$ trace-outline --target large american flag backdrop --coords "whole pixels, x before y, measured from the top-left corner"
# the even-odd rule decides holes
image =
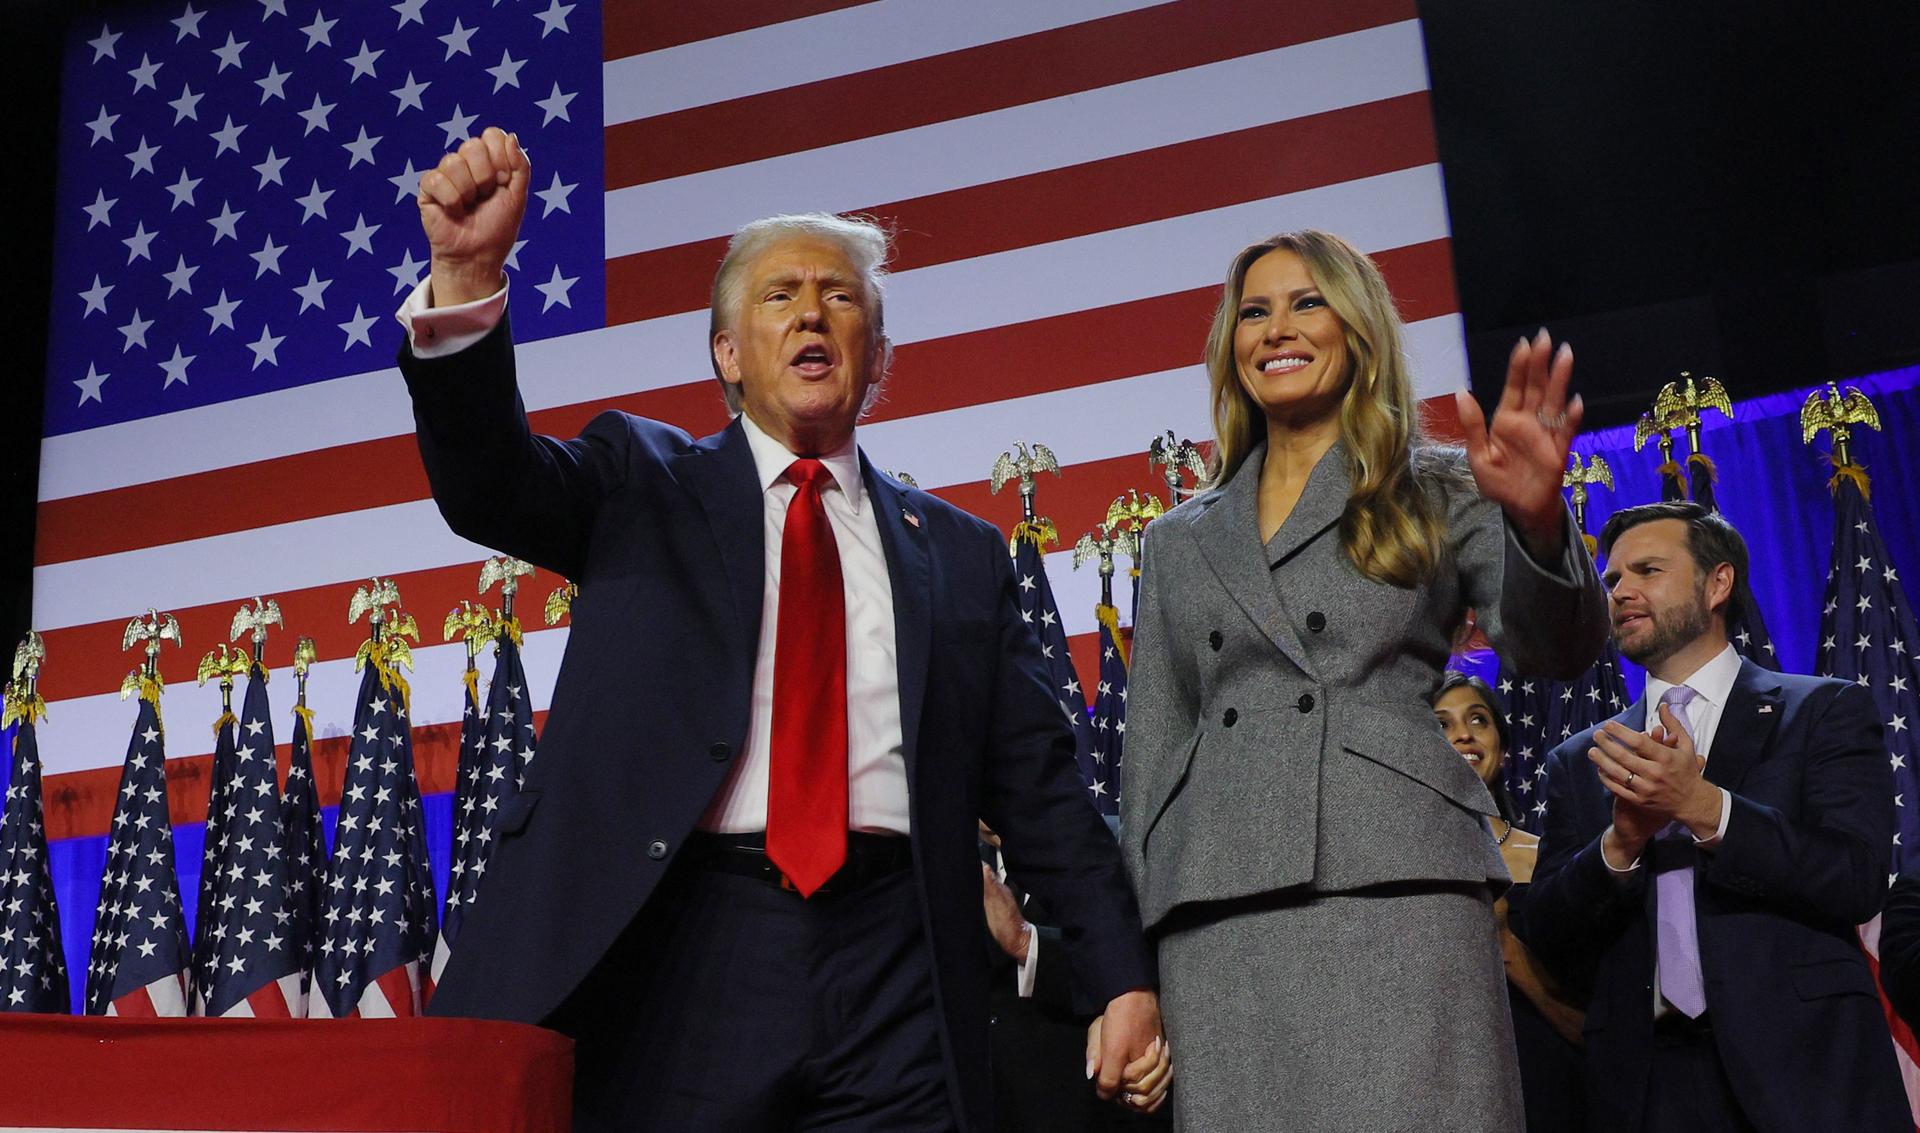
[[[517,131],[533,155],[535,192],[510,272],[523,395],[537,429],[567,436],[612,406],[709,432],[726,423],[707,359],[705,298],[727,235],[744,221],[781,210],[869,211],[899,232],[886,324],[898,348],[890,386],[860,438],[877,463],[1009,529],[1019,503],[987,490],[992,459],[1017,439],[1045,442],[1064,465],[1045,502],[1065,541],[1047,560],[1083,685],[1097,679],[1096,577],[1068,569],[1066,550],[1124,488],[1156,485],[1143,451],[1154,435],[1209,436],[1200,353],[1224,266],[1241,245],[1276,231],[1309,225],[1339,232],[1376,256],[1403,308],[1420,395],[1440,398],[1467,381],[1421,34],[1412,0],[1343,0],[1260,14],[1239,0],[736,1],[724,4],[287,0],[183,2],[116,8],[73,34],[64,62],[54,301],[34,580],[34,625],[46,635],[45,798],[71,971],[81,970],[132,707],[119,701],[121,627],[149,605],[177,614],[188,646],[164,660],[183,887],[192,892],[217,691],[193,685],[192,659],[224,637],[236,604],[259,593],[278,597],[289,631],[269,644],[273,714],[290,735],[292,637],[313,636],[314,769],[325,805],[337,805],[355,701],[348,596],[369,575],[393,576],[423,626],[472,593],[485,549],[451,535],[434,509],[416,454],[391,313],[426,266],[413,195],[418,174],[458,140],[493,122]],[[461,645],[420,648],[412,719],[442,893],[463,695]],[[534,709],[544,711],[567,630],[529,631],[523,652]]]

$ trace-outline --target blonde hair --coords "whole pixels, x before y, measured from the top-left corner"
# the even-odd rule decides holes
[[[1441,558],[1446,521],[1438,501],[1422,487],[1414,467],[1414,451],[1426,441],[1404,353],[1401,322],[1391,295],[1375,263],[1340,237],[1313,229],[1279,234],[1242,250],[1232,262],[1207,343],[1206,359],[1216,440],[1208,482],[1217,486],[1229,480],[1267,436],[1266,413],[1241,384],[1235,354],[1235,341],[1245,277],[1255,261],[1278,249],[1300,256],[1327,303],[1342,322],[1350,374],[1337,419],[1352,491],[1339,524],[1342,549],[1361,574],[1374,581],[1410,588],[1431,577]]]

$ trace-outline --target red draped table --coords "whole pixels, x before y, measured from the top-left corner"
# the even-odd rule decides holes
[[[0,1126],[66,1130],[113,1129],[260,1131],[375,1131],[381,1133],[490,1133],[507,1130],[564,1133],[569,1129],[573,1041],[553,1032],[519,1024],[457,1019],[300,1020],[134,1019],[0,1014]]]

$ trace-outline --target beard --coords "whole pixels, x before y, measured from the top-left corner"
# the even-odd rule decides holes
[[[1693,602],[1647,612],[1648,627],[1632,645],[1620,640],[1616,632],[1616,642],[1623,656],[1644,668],[1660,663],[1706,633],[1709,629],[1711,616],[1704,581],[1697,589]]]

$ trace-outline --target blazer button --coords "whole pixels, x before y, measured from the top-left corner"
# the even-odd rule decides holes
[[[668,853],[668,844],[661,840],[654,840],[647,846],[647,853],[649,858],[656,861],[664,859]]]
[[[1214,630],[1209,634],[1208,642],[1212,650],[1217,652],[1222,648],[1223,642],[1223,636],[1220,631]]]
[[[732,751],[730,745],[724,742],[716,742],[710,745],[708,752],[710,758],[716,761],[723,762],[730,758]]]
[[[1310,631],[1317,633],[1322,632],[1327,624],[1327,620],[1324,614],[1318,611],[1314,611],[1309,613],[1306,619],[1306,624]]]
[[[1299,711],[1304,714],[1309,713],[1315,708],[1315,698],[1309,693],[1303,693],[1298,700],[1297,705]]]
[[[1222,720],[1224,726],[1229,728],[1233,727],[1237,720],[1238,716],[1236,708],[1230,708],[1226,709],[1223,715]]]

